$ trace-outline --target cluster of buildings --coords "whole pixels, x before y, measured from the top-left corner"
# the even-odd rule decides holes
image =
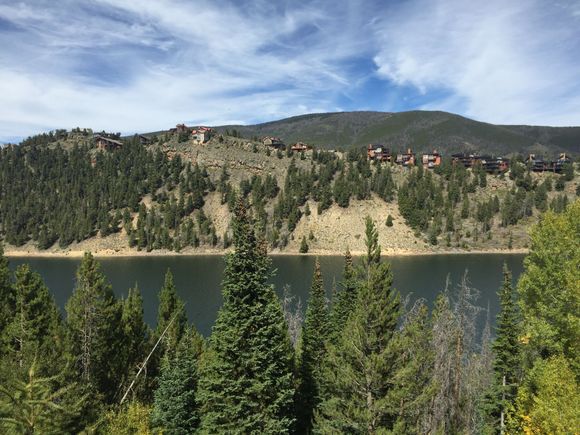
[[[483,155],[464,153],[457,153],[451,155],[453,164],[460,164],[467,168],[472,168],[479,165],[488,173],[493,173],[506,172],[509,168],[510,160],[502,157],[496,157],[487,155]]]
[[[205,143],[211,139],[215,132],[212,128],[204,126],[193,127],[189,127],[184,124],[177,124],[175,128],[171,128],[169,131],[170,134],[185,134],[189,135],[195,144],[201,144]]]
[[[274,149],[278,150],[278,149],[282,150],[286,149],[286,145],[280,138],[272,136],[266,136],[261,139],[263,144]],[[301,152],[311,150],[312,146],[307,144],[303,142],[298,142],[292,145],[291,145],[290,149],[295,152]]]
[[[374,160],[393,163],[406,167],[418,165],[416,154],[409,148],[405,152],[393,154],[389,148],[382,144],[369,144],[367,148],[367,155],[370,160]],[[441,164],[441,155],[435,149],[432,153],[422,154],[420,163],[426,168],[431,169]]]
[[[547,161],[543,160],[541,157],[537,157],[535,154],[531,154],[528,156],[527,163],[531,170],[535,172],[550,172],[561,173],[565,164],[571,163],[571,159],[564,153],[562,153],[557,160]]]
[[[415,166],[420,164],[427,169],[432,169],[442,164],[442,155],[435,150],[433,152],[422,154],[419,162],[416,155],[409,147],[404,153],[393,154],[389,148],[382,144],[369,144],[367,148],[367,155],[370,160],[375,160],[394,163],[404,167]],[[452,154],[452,164],[462,164],[465,168],[470,168],[480,164],[485,171],[491,173],[504,172],[509,169],[509,160],[502,157],[482,156],[475,154],[460,153],[462,154]]]

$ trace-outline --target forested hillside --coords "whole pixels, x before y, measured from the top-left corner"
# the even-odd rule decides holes
[[[509,173],[488,174],[479,166],[469,169],[451,163],[448,157],[436,169],[407,168],[389,163],[371,162],[362,147],[343,153],[315,149],[299,152],[276,150],[233,132],[236,136],[217,135],[202,145],[194,144],[187,135],[165,133],[152,137],[152,142],[144,145],[137,136],[125,141],[115,150],[97,149],[91,134],[74,131],[67,134],[60,132],[29,139],[19,146],[9,146],[0,150],[0,235],[13,251],[60,250],[162,251],[191,252],[228,249],[232,238],[231,218],[235,201],[241,197],[256,219],[259,231],[273,251],[338,253],[349,247],[357,253],[365,250],[359,232],[352,229],[362,227],[364,214],[368,214],[381,223],[378,228],[381,244],[393,252],[430,252],[473,249],[481,250],[523,248],[528,246],[527,228],[546,210],[561,211],[580,191],[573,164],[566,165],[562,174],[532,172],[521,158],[513,158]]]
[[[354,146],[365,146],[370,143],[384,143],[398,150],[410,147],[419,152],[430,152],[435,148],[447,154],[464,151],[472,151],[502,155],[514,153],[540,153],[553,154],[559,152],[580,153],[580,127],[559,127],[495,125],[476,121],[451,113],[435,111],[411,111],[395,113],[375,112],[349,112],[309,114],[256,125],[245,126],[239,125],[218,127],[221,131],[236,130],[246,137],[271,135],[278,136],[289,143],[303,141],[324,148],[339,148],[348,149]]]
[[[236,200],[233,224],[233,252],[227,254],[222,288],[223,302],[211,335],[204,339],[189,322],[169,270],[159,294],[159,312],[154,330],[143,321],[143,300],[137,287],[129,290],[127,298],[117,299],[93,255],[86,253],[77,271],[76,285],[63,318],[41,277],[24,264],[12,275],[0,244],[0,426],[2,433],[49,434],[53,433],[152,434],[230,433],[299,434],[309,433],[404,434],[445,433],[574,433],[579,426],[580,375],[578,315],[580,288],[580,199],[558,214],[549,210],[532,230],[530,252],[524,262],[525,269],[515,288],[508,268],[498,295],[502,304],[493,332],[488,323],[481,333],[474,325],[487,314],[477,303],[477,290],[470,287],[468,277],[442,290],[431,310],[422,300],[404,302],[394,287],[390,263],[382,260],[376,221],[365,219],[365,255],[356,261],[346,252],[343,276],[327,305],[319,265],[315,266],[305,317],[279,301],[269,281],[271,266],[265,243],[242,199]]]

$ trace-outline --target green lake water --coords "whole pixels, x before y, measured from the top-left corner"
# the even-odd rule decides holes
[[[189,318],[203,335],[208,336],[222,301],[220,288],[224,265],[223,258],[219,256],[180,256],[152,257],[126,257],[99,259],[103,270],[118,296],[126,295],[129,288],[137,284],[143,296],[145,320],[154,327],[158,303],[157,295],[163,283],[164,275],[168,267],[173,272],[178,293],[186,302],[186,308]],[[466,270],[472,287],[477,288],[480,293],[479,306],[489,307],[492,320],[498,311],[497,291],[502,279],[502,266],[505,261],[513,272],[514,283],[522,271],[524,255],[508,254],[472,254],[468,255],[448,255],[391,257],[387,259],[392,265],[395,286],[405,298],[408,294],[410,302],[423,297],[429,304],[444,287],[448,276],[453,286],[457,285]],[[40,273],[61,309],[72,292],[75,284],[75,271],[81,259],[53,258],[30,258],[10,257],[11,268],[23,263],[29,263],[33,269]],[[315,259],[310,256],[273,256],[273,266],[277,274],[271,279],[277,293],[281,295],[285,286],[289,286],[292,294],[300,299],[305,307]],[[320,261],[326,290],[330,297],[334,283],[340,283],[343,265],[343,257],[321,257]]]

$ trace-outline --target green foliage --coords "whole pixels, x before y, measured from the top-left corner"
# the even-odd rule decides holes
[[[580,390],[577,380],[578,374],[571,368],[567,359],[562,356],[553,356],[545,360],[538,359],[530,371],[519,391],[517,399],[515,414],[509,423],[510,433],[551,434],[575,434],[580,426],[580,415],[578,411],[578,403],[580,403]]]
[[[2,335],[5,349],[5,361],[12,361],[14,368],[29,367],[38,359],[40,363],[35,370],[41,368],[43,373],[51,373],[46,369],[55,363],[62,362],[63,344],[61,317],[55,302],[39,275],[31,270],[27,264],[18,267],[15,274],[14,295],[14,312]]]
[[[325,353],[325,347],[329,332],[329,323],[328,312],[319,261],[315,261],[315,267],[301,338],[301,350],[298,370],[299,370],[300,383],[297,400],[298,408],[298,433],[310,433],[314,412],[321,400],[320,387],[322,375],[322,364]]]
[[[393,341],[400,313],[400,298],[398,293],[391,288],[393,279],[389,263],[380,263],[380,249],[376,229],[370,218],[367,218],[367,254],[363,261],[356,304],[337,346],[329,345],[323,384],[323,399],[316,420],[315,430],[326,433],[373,433],[392,429],[395,418],[394,403],[390,402],[393,386],[393,377],[396,370],[395,364],[397,357]]]
[[[578,306],[580,306],[580,226],[580,201],[576,200],[564,213],[557,215],[548,211],[531,232],[531,250],[524,262],[525,269],[520,278],[518,286],[526,339],[529,343],[525,346],[528,361],[540,357],[545,358],[551,355],[563,354],[569,361],[570,366],[576,375],[580,377],[580,323]]]
[[[6,384],[0,385],[0,429],[3,433],[26,434],[60,434],[65,432],[67,419],[71,412],[76,410],[69,407],[62,401],[69,388],[55,388],[57,377],[41,377],[38,373],[36,362],[32,362],[23,381],[14,376]]]
[[[122,360],[119,356],[118,350],[122,342],[122,330],[121,325],[122,305],[116,300],[111,287],[100,270],[100,266],[89,252],[85,254],[77,271],[77,279],[75,288],[72,295],[66,304],[67,320],[67,332],[71,359],[79,379],[103,397],[106,403],[112,403],[117,393],[123,374]]]
[[[165,276],[164,284],[159,294],[159,304],[157,320],[157,326],[155,332],[156,338],[160,337],[168,326],[169,327],[162,340],[161,348],[158,355],[168,355],[170,358],[176,350],[179,343],[185,331],[187,323],[187,316],[185,310],[185,304],[178,296],[171,271],[168,269]]]
[[[15,302],[10,270],[9,267],[9,263],[7,259],[4,255],[4,250],[3,245],[0,241],[0,336],[2,335],[6,327],[13,315],[15,308]]]
[[[309,249],[309,247],[305,236],[302,237],[304,238],[302,238],[299,250],[300,253],[307,253]]]
[[[521,326],[519,312],[517,305],[517,296],[512,284],[512,278],[511,273],[504,262],[503,277],[503,282],[498,294],[501,308],[496,320],[496,337],[492,344],[494,356],[493,364],[494,378],[491,386],[486,408],[491,427],[500,427],[502,414],[506,418],[509,411],[513,409],[518,385],[521,380],[522,372],[521,343],[520,344]]]
[[[152,426],[161,428],[164,434],[185,434],[194,433],[198,427],[200,418],[196,394],[198,379],[198,363],[202,350],[203,338],[191,327],[183,337],[173,358],[164,360],[159,381],[159,386],[155,393],[154,407],[151,417]]]
[[[334,296],[332,307],[330,314],[330,339],[334,344],[338,343],[348,319],[354,309],[357,297],[357,282],[352,257],[348,249],[345,254],[344,262],[343,279]]]
[[[392,227],[393,225],[393,218],[390,214],[387,216],[386,225],[388,227]]]
[[[209,348],[202,359],[199,392],[202,413],[201,422],[202,431],[209,433],[290,433],[294,425],[293,405],[294,401],[293,351],[280,303],[268,282],[270,265],[263,242],[257,239],[243,203],[239,201],[233,225],[234,252],[226,255],[226,264],[222,289],[224,303],[218,314],[209,343]]]
[[[151,408],[136,401],[132,401],[122,407],[117,412],[111,411],[106,415],[106,423],[103,432],[108,434],[123,435],[149,435],[155,433],[151,430],[149,422],[149,417],[151,413]]]

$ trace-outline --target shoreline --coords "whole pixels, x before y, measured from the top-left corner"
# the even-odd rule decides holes
[[[215,250],[178,252],[161,250],[152,252],[127,250],[116,251],[112,250],[97,250],[91,252],[95,258],[126,258],[149,257],[187,257],[210,256],[222,256],[232,250]],[[391,250],[387,248],[383,248],[381,254],[384,257],[430,256],[445,255],[472,255],[477,254],[481,255],[502,254],[525,254],[529,253],[529,249],[525,248],[503,249],[495,249],[483,250],[479,249],[467,250],[435,250],[431,251],[417,250]],[[10,249],[6,249],[4,253],[4,257],[25,258],[82,258],[86,251],[82,250],[60,251],[39,251]],[[323,250],[325,251],[312,251],[307,253],[272,251],[267,254],[273,257],[294,256],[315,257],[340,257],[344,256],[344,252],[331,251]],[[365,251],[351,251],[351,255],[356,257],[364,255]]]

